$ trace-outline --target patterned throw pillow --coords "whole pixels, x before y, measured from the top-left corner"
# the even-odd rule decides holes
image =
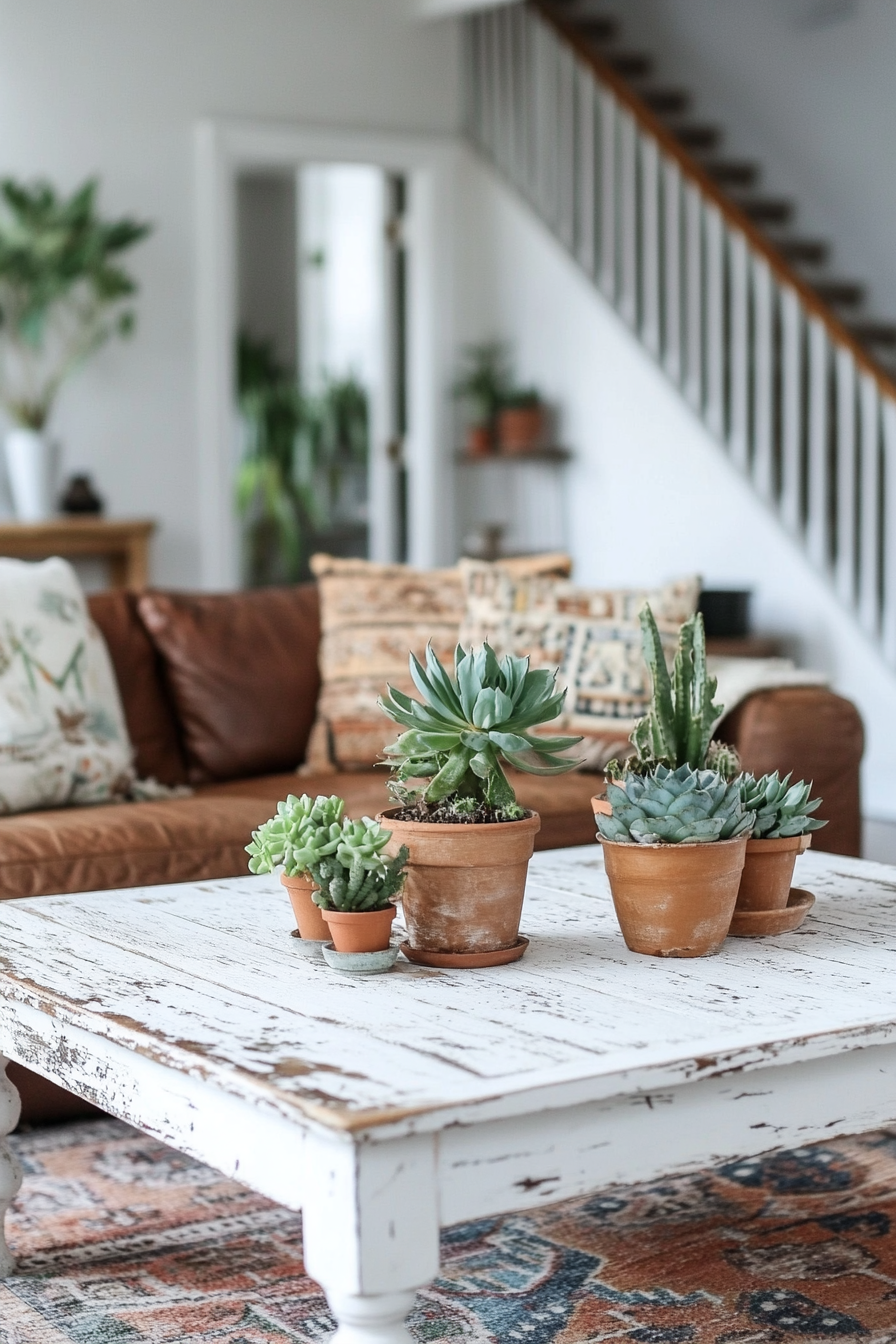
[[[308,746],[303,774],[338,769],[367,769],[381,758],[383,748],[398,735],[395,727],[377,707],[377,699],[388,683],[410,694],[416,694],[408,670],[409,650],[422,657],[429,640],[441,660],[452,662],[464,612],[464,586],[460,569],[420,570],[404,565],[386,565],[319,554],[311,558],[311,567],[320,587],[321,635],[319,662],[322,681],[317,717]],[[533,573],[569,574],[570,560],[563,554],[506,560],[499,566],[484,565],[508,574]]]
[[[90,619],[78,580],[68,562],[55,558],[36,564],[0,558],[0,813],[14,813],[32,809],[112,801],[125,797],[133,779],[132,752],[109,654],[100,633]]]
[[[669,659],[674,655],[679,625],[695,611],[700,591],[699,577],[688,577],[652,590],[580,588],[565,580],[542,576],[515,576],[476,561],[462,560],[459,565],[465,585],[465,614],[460,641],[466,645],[488,641],[500,655],[506,652],[529,656],[533,667],[559,668],[560,681],[569,689],[564,716],[544,729],[581,734],[586,740],[570,754],[583,758],[585,768],[599,769],[612,757],[627,748],[629,733],[648,707],[650,694],[649,674],[642,658],[639,614],[645,602],[651,604]]]

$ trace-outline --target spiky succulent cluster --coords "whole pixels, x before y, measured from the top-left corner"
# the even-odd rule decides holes
[[[782,780],[776,772],[757,779],[750,775],[742,776],[744,804],[753,821],[753,839],[770,839],[800,836],[821,828],[828,823],[810,815],[822,803],[820,798],[810,800],[812,785],[802,781],[790,785],[790,773]]]
[[[252,833],[252,839],[246,849],[250,856],[249,871],[256,874],[273,872],[282,865],[285,877],[293,877],[310,870],[313,863],[334,853],[343,837],[344,801],[337,796],[318,796],[312,799],[307,793],[300,798],[290,794],[286,800],[278,803],[276,815]]]
[[[457,646],[453,677],[444,668],[430,646],[427,650],[425,667],[411,654],[410,673],[423,701],[417,701],[390,686],[378,704],[388,716],[407,730],[384,751],[399,785],[411,780],[429,781],[412,793],[427,804],[453,797],[468,798],[497,810],[514,805],[515,795],[502,767],[502,762],[530,774],[555,775],[572,769],[578,762],[558,755],[582,741],[580,737],[549,737],[536,735],[532,730],[560,715],[566,692],[558,692],[555,674],[548,670],[530,670],[528,658],[507,655],[499,659],[488,644],[468,652]]]
[[[732,745],[719,741],[711,741],[706,753],[706,768],[714,771],[730,781],[739,777],[742,773],[742,763],[738,752]]]
[[[703,843],[735,838],[752,830],[752,816],[745,811],[740,782],[729,782],[713,771],[691,769],[686,764],[673,771],[660,763],[649,775],[627,775],[623,785],[609,784],[607,791],[613,815],[597,817],[601,838],[624,843],[657,844]]]
[[[386,908],[400,889],[404,879],[404,868],[409,856],[408,847],[402,846],[397,855],[387,862],[381,853],[392,836],[390,832],[367,816],[357,821],[344,821],[342,837],[333,853],[312,864],[310,870],[317,889],[312,898],[320,908],[359,912],[372,911]]]

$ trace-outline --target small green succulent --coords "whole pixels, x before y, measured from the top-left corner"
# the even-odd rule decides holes
[[[381,854],[391,837],[391,832],[366,816],[358,821],[344,820],[342,828],[342,837],[332,853],[311,864],[310,871],[317,888],[312,895],[315,903],[324,909],[358,912],[374,911],[387,908],[399,891],[404,881],[404,868],[409,856],[408,847],[402,846],[397,855],[387,862]]]
[[[753,819],[753,839],[773,839],[799,836],[821,828],[828,823],[810,815],[821,803],[821,797],[810,801],[811,785],[802,781],[790,785],[790,773],[782,780],[776,772],[757,779],[750,775],[744,775],[741,782],[745,807]]]
[[[343,839],[344,801],[337,796],[318,796],[312,799],[307,793],[300,798],[290,794],[286,800],[278,803],[276,815],[252,833],[252,841],[245,847],[249,855],[249,871],[256,874],[273,872],[281,865],[285,876],[292,877],[310,871],[312,864],[334,853]]]
[[[407,730],[385,750],[396,783],[403,787],[408,780],[424,780],[428,783],[408,794],[428,804],[451,798],[468,798],[496,810],[514,806],[516,797],[502,767],[502,762],[522,771],[538,775],[556,775],[573,769],[579,762],[558,755],[581,742],[581,737],[546,737],[531,731],[561,714],[566,691],[558,691],[555,672],[529,669],[529,659],[508,654],[499,660],[488,644],[469,652],[457,645],[453,677],[446,671],[431,648],[427,647],[425,668],[412,653],[409,670],[423,701],[417,701],[390,686],[379,704],[384,713]]]
[[[726,780],[731,781],[739,777],[742,773],[742,763],[738,752],[732,745],[719,741],[711,741],[706,754],[706,768],[713,770],[723,776]]]
[[[612,807],[612,815],[596,818],[601,838],[624,843],[657,844],[701,843],[731,839],[750,832],[752,825],[751,815],[745,811],[740,781],[730,782],[714,771],[693,770],[685,764],[673,771],[660,763],[649,775],[628,775],[622,785],[608,784],[607,795]]]

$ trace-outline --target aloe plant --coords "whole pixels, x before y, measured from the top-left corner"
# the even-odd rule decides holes
[[[397,855],[387,862],[381,854],[391,837],[391,832],[366,816],[358,821],[344,820],[342,828],[342,836],[334,851],[311,864],[310,870],[317,889],[313,893],[313,901],[323,909],[357,912],[369,912],[387,908],[402,887],[409,850],[403,845]]]
[[[554,672],[529,669],[529,659],[508,654],[499,659],[487,643],[473,651],[456,647],[454,674],[447,672],[430,646],[426,649],[426,667],[411,653],[409,672],[423,700],[417,701],[390,686],[378,703],[386,715],[407,730],[384,751],[399,786],[416,779],[427,783],[406,792],[427,804],[450,799],[470,799],[497,811],[515,807],[515,794],[501,763],[535,775],[556,775],[574,768],[579,762],[559,755],[582,741],[580,737],[538,735],[532,730],[560,715],[567,693],[558,691]]]
[[[821,798],[810,800],[812,785],[802,781],[792,784],[790,774],[781,779],[776,771],[756,779],[750,775],[743,776],[742,787],[745,807],[753,819],[752,836],[756,839],[773,839],[799,836],[821,828],[828,823],[810,815],[821,803]]]
[[[746,811],[740,781],[729,782],[713,770],[692,770],[686,763],[673,771],[660,763],[647,775],[628,775],[622,785],[610,784],[607,791],[613,814],[596,818],[600,835],[607,840],[625,843],[656,844],[704,843],[730,839],[749,833],[753,825],[752,814]]]
[[[345,842],[343,800],[335,795],[312,798],[305,793],[301,798],[291,795],[277,804],[277,814],[252,833],[251,843],[245,847],[249,855],[249,871],[255,874],[272,872],[282,866],[285,877],[293,877],[309,872],[314,864],[336,852],[340,844]]]

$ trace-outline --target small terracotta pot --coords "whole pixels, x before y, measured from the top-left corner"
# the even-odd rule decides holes
[[[499,412],[498,421],[498,436],[500,451],[507,453],[525,453],[544,447],[546,432],[546,412],[542,405],[520,407],[506,407]]]
[[[601,840],[616,914],[627,946],[636,953],[667,957],[696,957],[717,953],[728,932],[736,902],[747,841],[743,838],[699,844],[668,844],[646,845]]]
[[[287,890],[301,938],[309,940],[328,941],[330,936],[320,909],[312,900],[314,885],[313,880],[306,873],[291,878],[281,874],[281,883]]]
[[[471,425],[467,430],[465,450],[470,457],[481,457],[490,455],[494,450],[494,439],[491,426],[487,424]]]
[[[612,814],[612,806],[607,797],[599,795],[594,795],[591,800],[592,810],[595,816],[602,815],[608,816]]]
[[[774,911],[786,909],[788,903],[796,858],[803,848],[805,836],[787,838],[765,839],[751,839],[747,842],[745,863],[741,879],[736,908],[740,911]]]
[[[328,910],[321,911],[328,927],[332,941],[337,952],[352,953],[372,952],[388,949],[390,942],[391,928],[396,912],[395,906],[391,905],[384,910],[364,912]]]
[[[483,824],[445,824],[398,821],[389,810],[376,818],[393,833],[384,853],[393,857],[404,843],[410,852],[402,895],[402,908],[410,946],[419,953],[488,953],[510,948],[517,944],[528,867],[541,819],[534,812],[521,821]]]

